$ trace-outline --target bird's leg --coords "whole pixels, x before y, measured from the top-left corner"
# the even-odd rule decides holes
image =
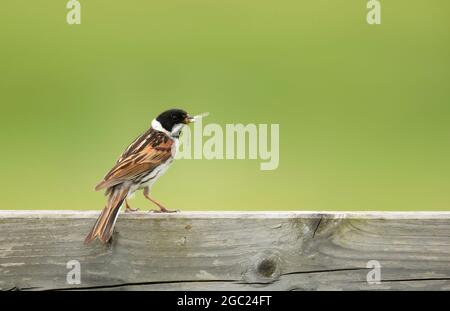
[[[130,207],[127,200],[125,200],[125,206],[126,204],[125,213],[129,213],[138,211],[139,209],[140,208],[136,208],[134,209]]]
[[[149,192],[149,188],[147,187],[145,188],[143,193],[145,197],[153,203],[157,205],[160,209],[161,210],[150,210],[150,212],[161,213],[169,213],[180,212],[177,210],[169,210],[165,208],[162,204],[155,200],[150,197]]]

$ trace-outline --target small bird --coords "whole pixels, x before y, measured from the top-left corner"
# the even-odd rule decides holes
[[[161,113],[157,118],[152,121],[150,129],[135,139],[123,153],[117,161],[116,165],[108,172],[104,178],[95,188],[96,191],[106,189],[106,194],[108,197],[107,203],[90,232],[85,239],[85,245],[97,238],[103,243],[107,243],[112,237],[114,226],[118,216],[121,206],[125,203],[126,208],[125,212],[130,212],[138,210],[130,207],[126,199],[136,191],[142,189],[145,197],[159,207],[158,212],[168,213],[169,212],[176,212],[167,209],[160,203],[150,197],[150,190],[153,184],[169,167],[172,163],[178,148],[179,141],[179,137],[184,126],[194,121],[203,115],[193,117],[183,110],[179,109],[171,109]]]

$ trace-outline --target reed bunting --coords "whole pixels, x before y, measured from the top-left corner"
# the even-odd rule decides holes
[[[85,239],[86,244],[97,238],[103,243],[107,243],[111,238],[113,231],[121,206],[125,203],[126,212],[136,211],[129,206],[127,198],[136,191],[142,189],[145,197],[159,207],[158,212],[174,212],[167,209],[160,203],[150,197],[150,190],[155,181],[167,170],[172,163],[178,148],[178,139],[183,127],[187,124],[193,122],[202,115],[194,117],[189,116],[184,110],[178,109],[171,109],[160,114],[157,118],[152,121],[150,129],[133,141],[123,153],[117,161],[116,165],[108,172],[104,178],[95,188],[96,191],[106,189],[106,194],[108,197],[107,203],[90,232]]]

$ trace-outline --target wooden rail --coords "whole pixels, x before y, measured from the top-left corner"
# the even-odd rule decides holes
[[[82,241],[98,215],[98,211],[0,211],[0,289],[43,290],[54,289],[63,290],[100,289],[129,290],[370,290],[398,289],[403,290],[450,290],[450,212],[397,213],[373,212],[368,213],[334,212],[184,212],[176,214],[154,214],[142,212],[120,215],[112,244],[104,246],[97,242],[86,247]],[[66,263],[74,260],[80,263],[80,284],[69,284],[66,275],[73,268]],[[380,265],[381,284],[368,284],[367,277],[376,275],[368,262],[376,260]]]

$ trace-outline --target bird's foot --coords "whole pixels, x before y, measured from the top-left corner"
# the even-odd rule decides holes
[[[160,207],[160,209],[158,210],[149,210],[149,212],[158,213],[176,213],[181,211],[179,210],[169,210],[164,207]]]
[[[131,213],[139,211],[139,208],[132,208],[128,206],[125,208],[125,213]]]

